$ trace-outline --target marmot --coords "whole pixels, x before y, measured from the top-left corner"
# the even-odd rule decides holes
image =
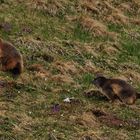
[[[93,84],[97,87],[102,89],[103,93],[109,100],[114,101],[115,97],[119,98],[123,103],[128,104],[134,104],[134,103],[136,99],[136,98],[140,96],[133,87],[123,80],[119,79],[109,79],[103,76],[98,76],[100,77],[96,77],[93,81]]]
[[[1,38],[0,41],[0,62],[2,66],[1,69],[3,71],[9,71],[13,73],[14,75],[18,75],[22,73],[21,72],[23,71],[23,60],[22,56],[16,49],[13,45],[8,42],[4,41]]]

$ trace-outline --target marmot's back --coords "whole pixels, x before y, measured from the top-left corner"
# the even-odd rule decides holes
[[[16,49],[13,45],[7,42],[3,42],[3,47],[1,48],[4,55],[5,56],[18,57],[19,57],[20,59],[21,55]]]

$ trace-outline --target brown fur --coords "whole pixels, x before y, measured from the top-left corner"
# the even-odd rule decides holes
[[[117,95],[121,92],[122,88],[120,85],[114,83],[114,84],[111,85],[114,93]]]
[[[1,39],[0,40],[0,61],[2,66],[1,70],[4,71],[10,71],[14,74],[17,75],[22,73],[23,69],[23,60],[21,55],[16,49],[13,45],[8,42],[6,42]]]
[[[119,98],[123,103],[130,104],[134,104],[137,96],[137,93],[134,88],[123,80],[117,79],[108,79],[102,76],[100,77],[95,78],[93,82],[96,86],[101,88],[104,94],[109,100],[114,101],[115,97]]]

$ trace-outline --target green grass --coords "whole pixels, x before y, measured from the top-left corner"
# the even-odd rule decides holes
[[[50,139],[52,133],[59,140],[81,140],[85,136],[91,136],[94,140],[97,137],[90,132],[95,132],[96,135],[102,139],[104,138],[111,140],[115,138],[119,140],[123,139],[130,140],[140,140],[140,134],[139,130],[121,128],[109,127],[101,123],[93,116],[88,115],[92,109],[99,109],[115,115],[122,119],[139,119],[140,114],[138,110],[127,106],[123,106],[119,103],[109,103],[108,101],[96,96],[92,97],[86,97],[84,93],[92,89],[95,89],[91,82],[95,76],[96,72],[101,72],[108,76],[126,76],[130,79],[129,75],[124,75],[125,71],[123,65],[127,64],[140,65],[140,40],[139,36],[140,32],[140,28],[136,25],[131,23],[127,25],[108,22],[105,18],[108,18],[101,12],[95,15],[103,23],[106,21],[105,25],[107,26],[108,32],[114,32],[118,34],[117,38],[113,40],[113,36],[103,35],[104,36],[93,35],[94,30],[90,31],[81,26],[78,18],[85,14],[92,18],[93,11],[88,10],[80,5],[80,1],[73,1],[67,0],[62,3],[58,0],[54,0],[54,5],[58,8],[56,14],[51,14],[52,11],[48,11],[41,5],[36,5],[37,3],[29,0],[21,1],[20,2],[15,0],[11,1],[0,0],[0,35],[3,39],[11,41],[23,55],[24,59],[24,71],[22,75],[15,80],[10,73],[0,72],[1,80],[12,82],[15,84],[9,87],[1,88],[0,99],[0,139],[8,140],[37,139],[35,140],[46,139]],[[38,71],[29,69],[32,64],[40,64],[42,69]],[[119,47],[115,54],[105,52],[108,47],[116,48]],[[127,67],[128,71],[140,72],[140,68],[133,67]],[[73,97],[76,100],[71,103],[66,103],[62,100]],[[56,104],[59,105],[59,111],[54,112],[53,108]],[[124,1],[111,2],[114,7]],[[133,11],[129,13],[124,14],[135,18]],[[136,80],[132,78],[133,83],[136,83],[135,87],[139,88],[139,82],[133,81]],[[131,37],[132,33],[138,35],[133,38]],[[74,20],[68,20],[69,16],[74,18]],[[139,101],[134,106],[139,107]],[[92,63],[87,66],[87,61]],[[64,64],[70,62],[70,66]],[[46,5],[49,1],[44,1]],[[84,118],[85,114],[89,117]],[[113,44],[119,44],[117,47]],[[100,8],[99,4],[96,8]],[[132,1],[130,3],[134,4]]]
[[[91,42],[92,39],[93,41],[93,38],[90,32],[83,29],[81,25],[79,24],[81,23],[77,23],[75,26],[73,33],[73,38],[72,36],[73,40],[77,40],[81,42]]]
[[[118,56],[118,61],[121,62],[130,62],[134,63],[133,62],[139,65],[140,63],[139,64],[140,54],[140,46],[139,48],[140,43],[139,40],[132,41],[134,40],[128,36],[125,36],[124,41],[122,44],[122,48],[123,48],[119,55]]]

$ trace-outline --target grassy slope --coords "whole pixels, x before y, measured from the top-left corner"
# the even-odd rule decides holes
[[[52,134],[61,140],[74,140],[81,139],[85,136],[90,136],[95,139],[120,140],[136,140],[140,139],[140,130],[130,130],[123,128],[108,127],[99,122],[91,113],[90,110],[97,108],[117,115],[121,118],[126,119],[140,118],[140,113],[138,109],[132,109],[129,107],[125,107],[118,103],[111,104],[108,102],[99,100],[98,98],[86,98],[83,93],[88,90],[94,89],[90,83],[96,72],[102,72],[109,76],[121,77],[132,83],[139,90],[140,70],[139,66],[140,50],[140,29],[139,25],[140,5],[139,0],[131,0],[131,2],[124,0],[115,0],[99,1],[94,4],[89,0],[82,1],[70,0],[42,0],[40,3],[39,0],[0,0],[0,36],[4,39],[11,41],[20,50],[24,57],[25,63],[25,70],[21,77],[18,78],[13,86],[2,90],[0,96],[0,139],[48,139]],[[67,97],[75,97],[78,101],[75,103],[67,104],[62,101]],[[1,72],[1,79],[13,82],[14,80],[9,74]],[[59,104],[60,111],[54,114],[52,107],[57,104]],[[135,106],[139,108],[140,101],[137,101]]]

